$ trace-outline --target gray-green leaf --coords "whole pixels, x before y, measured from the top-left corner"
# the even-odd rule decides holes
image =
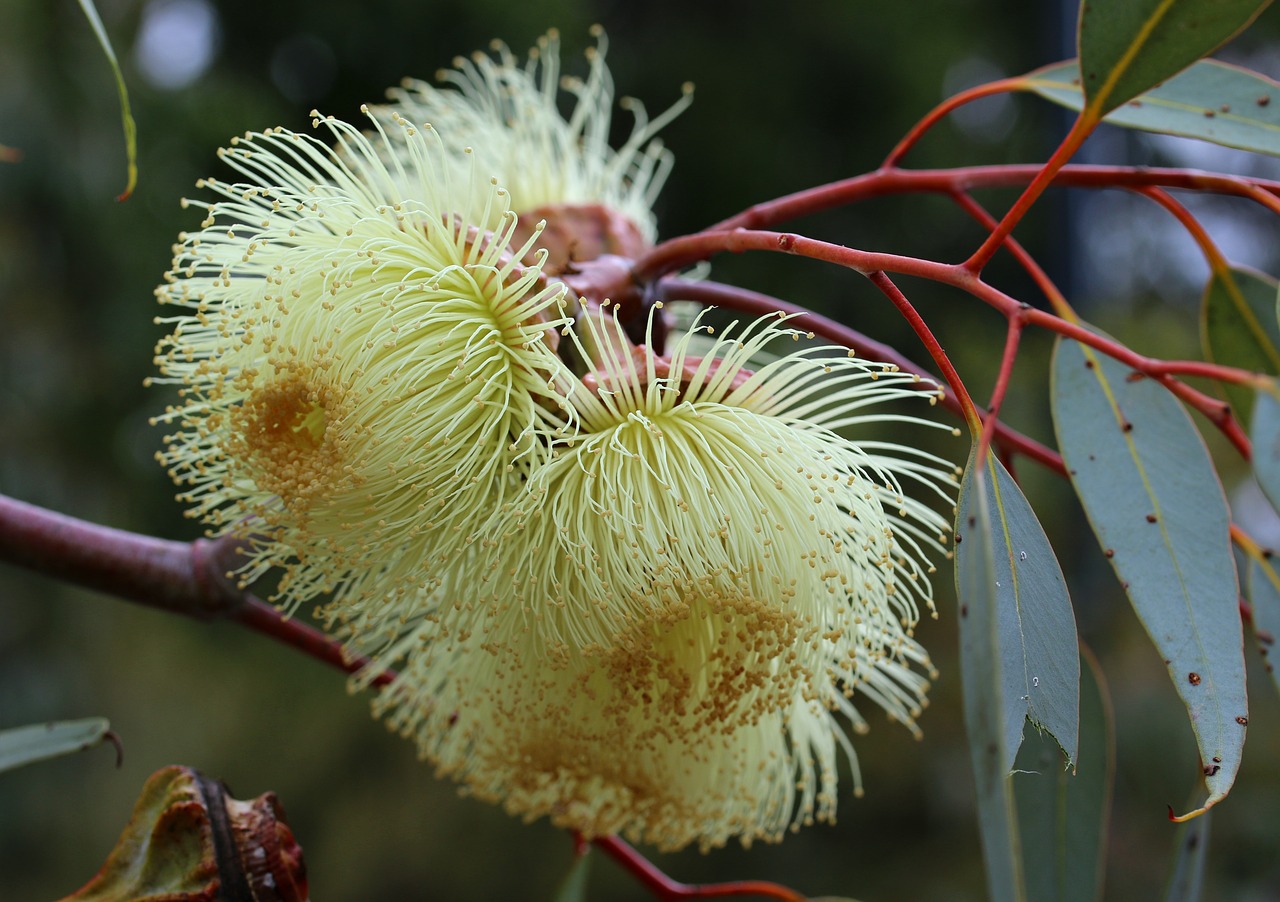
[[[1211,274],[1204,293],[1201,314],[1201,334],[1205,357],[1216,363],[1269,374],[1280,374],[1280,331],[1275,314],[1277,281],[1268,275],[1241,268],[1234,267],[1228,270]],[[1254,401],[1253,388],[1232,384],[1223,384],[1224,392],[1239,421],[1248,428]]]
[[[1118,126],[1158,133],[1194,138],[1260,153],[1280,155],[1280,84],[1256,72],[1213,60],[1200,60],[1168,81],[1109,112],[1103,121]],[[1032,71],[1018,80],[1018,87],[1078,112],[1084,105],[1077,60],[1070,60]]]
[[[1247,587],[1248,595],[1253,611],[1252,623],[1259,650],[1264,659],[1266,669],[1277,689],[1280,690],[1280,676],[1272,659],[1280,633],[1280,576],[1277,572],[1272,559],[1263,564],[1252,560],[1248,570]]]
[[[589,854],[582,854],[576,858],[569,872],[559,887],[554,897],[554,902],[586,902],[590,859]]]
[[[1280,511],[1280,400],[1267,391],[1259,390],[1257,396],[1251,420],[1252,465],[1255,478],[1260,488],[1276,509]]]
[[[1059,340],[1053,364],[1052,406],[1058,442],[1074,486],[1092,526],[1144,626],[1165,662],[1172,682],[1186,705],[1203,763],[1218,767],[1205,777],[1210,792],[1207,807],[1227,795],[1239,768],[1247,721],[1242,629],[1238,608],[1238,586],[1229,537],[1229,519],[1224,495],[1203,441],[1186,412],[1163,386],[1072,340]]]
[[[1072,763],[1077,748],[1079,683],[1078,642],[1069,594],[1054,552],[1030,505],[1012,477],[993,455],[987,455],[984,465],[987,477],[982,484],[990,522],[997,626],[995,645],[984,652],[1000,656],[1002,692],[1003,769],[1011,771],[1026,721],[1052,734]],[[970,539],[974,528],[964,516],[957,525],[957,536]],[[970,565],[961,548],[962,566]],[[967,468],[976,466],[972,455]]]
[[[1004,681],[999,646],[998,590],[996,572],[995,521],[991,507],[988,468],[972,466],[972,458],[961,483],[957,521],[956,578],[960,612],[959,623],[963,697],[966,729],[975,784],[981,842],[990,898],[995,902],[1020,902],[1026,898],[1015,810],[1008,766],[1016,753],[1018,736],[1011,742],[1005,723]]]
[[[109,723],[105,718],[95,717],[71,721],[53,722],[8,729],[0,731],[0,772],[31,763],[88,749],[100,744],[109,733]]]
[[[1042,902],[1090,902],[1101,897],[1105,844],[1110,796],[1114,772],[1113,727],[1101,676],[1090,656],[1084,656],[1081,670],[1080,745],[1076,769],[1068,770],[1055,740],[1029,727],[1019,754],[1013,780],[1029,898]]]

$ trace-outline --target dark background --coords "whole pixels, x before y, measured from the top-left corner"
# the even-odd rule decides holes
[[[697,83],[696,105],[663,133],[678,162],[657,209],[664,237],[697,229],[762,199],[872,169],[916,119],[954,90],[1070,56],[1073,9],[1022,0],[914,0],[908,4],[819,0],[804,4],[473,0],[469,3],[320,0],[103,0],[98,7],[124,65],[139,129],[141,180],[132,201],[115,204],[125,176],[115,86],[74,0],[0,1],[0,143],[23,150],[21,163],[0,165],[0,492],[102,523],[172,538],[195,538],[153,456],[161,433],[145,423],[167,400],[163,390],[143,390],[159,330],[152,290],[169,264],[171,242],[199,218],[177,205],[199,176],[221,173],[213,153],[235,133],[277,125],[308,130],[311,107],[348,119],[406,74],[423,77],[498,36],[520,54],[550,25],[561,29],[566,70],[577,71],[592,22],[606,26],[615,83],[657,112],[676,99],[683,81]],[[0,567],[0,727],[92,715],[107,716],[126,744],[122,769],[105,749],[0,775],[0,899],[49,899],[72,891],[93,874],[113,844],[147,775],[164,764],[183,763],[224,779],[241,798],[276,790],[306,851],[315,899],[547,899],[570,864],[570,839],[542,823],[524,825],[491,807],[460,798],[346,691],[342,675],[232,625],[191,623]],[[841,797],[839,826],[810,828],[778,845],[658,857],[681,880],[772,878],[807,892],[881,900],[979,900],[984,893],[959,699],[949,567],[940,573],[940,619],[918,630],[941,671],[919,744],[871,710],[872,734],[857,741],[867,798]],[[1082,636],[1100,654],[1114,697],[1118,738],[1117,790],[1110,835],[1109,898],[1153,898],[1162,886],[1173,848],[1164,806],[1182,807],[1198,764],[1185,714],[1063,485],[1026,464],[1020,474],[1068,573]],[[1019,232],[1093,320],[1149,353],[1195,357],[1199,259],[1151,208],[1052,193]],[[1251,647],[1251,732],[1236,792],[1214,814],[1210,899],[1279,900],[1280,707]],[[829,312],[920,360],[926,355],[878,293],[847,271],[768,256],[715,260],[714,275]],[[1042,161],[1066,129],[1065,116],[1034,98],[986,101],[965,119],[945,122],[906,161],[915,166]],[[801,231],[856,246],[956,261],[978,244],[979,233],[943,200],[885,199],[797,224]],[[904,281],[979,399],[989,390],[1004,323],[966,296]],[[188,26],[211,22],[217,34],[208,63],[186,82],[166,80],[144,36],[160,16]],[[1007,412],[1014,426],[1051,441],[1045,390],[1046,337],[1030,335]],[[1274,270],[1275,227],[1239,206],[1202,208],[1233,253]],[[1090,143],[1093,160],[1161,162],[1183,149],[1114,133]],[[1228,51],[1276,76],[1275,13]],[[592,899],[646,899],[629,878],[601,859],[594,868]],[[989,274],[1004,289],[1038,304],[1028,283],[1000,260]],[[1224,453],[1224,483],[1243,510],[1240,463]],[[1215,165],[1252,166],[1233,156],[1213,157]]]

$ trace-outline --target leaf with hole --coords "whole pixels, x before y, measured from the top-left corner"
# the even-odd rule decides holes
[[[999,657],[1001,676],[1001,766],[1006,773],[1012,770],[1026,720],[1055,738],[1071,762],[1075,759],[1078,731],[1079,670],[1077,636],[1069,594],[1054,552],[1029,503],[1012,477],[994,456],[988,454],[982,466],[985,477],[980,484],[973,481],[962,503],[957,536],[972,540],[975,529],[987,528],[993,553],[991,576],[994,587],[996,629],[993,645],[981,653]],[[975,519],[976,512],[964,506],[973,502],[973,492],[984,492],[984,508],[992,518],[985,525]],[[957,568],[975,567],[962,540],[957,552]],[[976,465],[972,454],[966,472],[969,479]]]
[[[1109,805],[1114,775],[1114,729],[1104,681],[1097,664],[1087,652],[1081,659],[1080,740],[1076,768],[1068,768],[1057,742],[1029,726],[1012,776],[1029,897],[1040,902],[1087,902],[1101,898]]]
[[[956,533],[956,574],[959,620],[962,686],[966,731],[975,783],[980,834],[989,896],[995,902],[1010,902],[1026,899],[1015,810],[1008,772],[1021,734],[1011,740],[1006,724],[1005,689],[999,645],[998,593],[996,567],[995,519],[991,507],[990,475],[986,467],[974,466],[972,455],[961,483]]]

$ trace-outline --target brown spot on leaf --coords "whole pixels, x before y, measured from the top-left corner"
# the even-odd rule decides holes
[[[1262,95],[1257,98],[1256,103],[1259,107],[1264,107],[1270,104],[1270,95]]]
[[[1154,513],[1146,515],[1146,521],[1149,523],[1157,523],[1157,517]]]

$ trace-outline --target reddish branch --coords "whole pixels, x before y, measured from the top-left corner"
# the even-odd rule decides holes
[[[595,845],[609,855],[651,892],[655,897],[663,902],[674,902],[678,900],[720,898],[735,896],[759,896],[790,902],[805,902],[807,897],[782,885],[765,881],[737,881],[725,883],[697,885],[680,883],[671,879],[623,840],[617,837],[605,837],[594,840]]]
[[[1036,164],[972,166],[949,169],[913,170],[887,168],[808,189],[758,204],[710,227],[714,230],[771,227],[797,218],[883,196],[920,193],[948,195],[988,188],[1013,188],[1027,186],[1044,167]],[[1189,190],[1248,198],[1280,214],[1280,182],[1182,169],[1069,164],[1061,168],[1052,179],[1053,186],[1076,188],[1137,188],[1147,186]]]
[[[903,371],[934,379],[936,375],[899,352],[843,324],[784,300],[735,286],[708,281],[696,281],[670,277],[659,281],[655,291],[656,299],[665,301],[684,300],[760,316],[765,316],[782,312],[793,316],[789,324],[854,351],[864,359],[893,364]],[[1011,428],[994,417],[986,416],[985,420],[992,426],[994,444],[1005,453],[1025,456],[1054,471],[1065,472],[1060,456],[1050,448]],[[954,395],[943,391],[939,404],[963,419],[963,407]],[[932,391],[931,386],[922,383],[921,391]]]
[[[916,309],[885,272],[877,271],[867,274],[870,281],[893,303],[924,345],[940,369],[944,377],[958,397],[965,419],[975,433],[981,429],[981,419],[960,377],[943,348]]]
[[[979,248],[965,263],[965,267],[975,274],[980,274],[986,265],[1000,248],[1016,226],[1043,192],[1052,184],[1057,174],[1096,128],[1099,121],[1082,115],[1075,122],[1066,138],[1032,180],[1014,204]]]
[[[240,541],[230,538],[186,543],[164,540],[90,523],[0,495],[0,561],[151,607],[207,621],[219,618],[232,619],[325,663],[353,673],[367,663],[363,658],[345,656],[341,645],[317,629],[292,618],[286,618],[272,606],[241,590],[229,576]],[[372,681],[380,686],[392,678],[384,673]]]
[[[1052,313],[1031,308],[988,284],[963,264],[946,264],[913,257],[859,250],[794,234],[758,230],[736,229],[697,233],[663,242],[637,263],[633,276],[640,282],[650,281],[723,252],[769,251],[798,255],[846,267],[874,279],[879,272],[915,276],[955,287],[988,304],[1008,318],[1020,313],[1028,323],[1088,345],[1128,366],[1136,372],[1159,381],[1175,395],[1208,418],[1231,441],[1246,460],[1251,456],[1250,444],[1227,405],[1179,381],[1171,373],[1176,371],[1239,382],[1256,382],[1257,375],[1241,369],[1193,361],[1171,363],[1141,355],[1116,340]],[[948,379],[954,389],[959,384]]]

